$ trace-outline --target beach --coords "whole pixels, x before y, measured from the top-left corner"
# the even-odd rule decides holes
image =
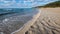
[[[24,33],[27,34],[60,34],[60,8],[41,8],[43,9],[39,9],[42,11],[40,16],[36,21],[29,29],[29,30]]]
[[[39,8],[40,12],[41,10],[40,16],[38,15],[39,16],[36,20],[35,22],[31,22],[34,24],[30,25],[30,27],[25,27],[25,29],[23,27],[24,30],[22,31],[24,33],[21,33],[21,31],[16,32],[14,33],[17,34],[60,34],[60,8]],[[26,28],[28,29],[25,33],[24,31]],[[28,26],[28,25],[27,24],[27,26]]]
[[[8,14],[5,14],[1,16],[0,17],[0,33],[5,34],[59,34],[60,32],[60,8],[59,7],[55,8],[38,8],[37,10],[35,9],[24,9],[24,11],[27,11],[21,14],[18,12],[19,13],[15,13],[11,14],[12,13]]]

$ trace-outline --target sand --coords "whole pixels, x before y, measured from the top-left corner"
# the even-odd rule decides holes
[[[39,16],[38,18],[35,20],[35,22],[33,22],[34,20],[28,25],[25,26],[25,29],[23,28],[24,30],[21,32],[21,31],[16,32],[15,34],[60,34],[60,8],[41,8],[38,10],[41,11],[40,15],[36,15]],[[32,25],[30,24],[33,23]],[[26,32],[23,31],[25,30]],[[29,25],[30,25],[30,26]],[[28,27],[27,26],[28,26]],[[27,29],[27,30],[26,30]]]
[[[60,8],[41,8],[40,10],[42,11],[40,16],[36,21],[29,29],[29,30],[24,33],[27,34],[60,34]]]

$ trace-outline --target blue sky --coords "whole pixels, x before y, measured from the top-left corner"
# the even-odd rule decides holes
[[[56,0],[0,0],[0,8],[28,8],[38,6],[44,5],[51,2],[58,1]]]

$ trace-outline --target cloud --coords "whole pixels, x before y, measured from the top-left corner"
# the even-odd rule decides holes
[[[10,1],[4,0],[0,0],[0,8],[3,8],[1,7],[6,8],[15,7],[16,9],[16,7],[20,8],[23,7],[21,8],[28,7],[39,6],[40,6],[53,1],[57,1],[55,0],[32,0],[34,1],[30,0],[32,1],[29,0],[29,2],[26,0],[27,1],[19,0],[14,1],[16,0],[8,0]]]
[[[0,6],[5,6],[3,7],[8,6],[15,4],[17,2],[13,1],[12,1],[0,0],[1,3]]]

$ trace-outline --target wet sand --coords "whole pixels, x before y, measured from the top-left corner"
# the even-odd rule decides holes
[[[60,34],[60,8],[40,8],[41,12],[41,15],[40,16],[32,26],[30,26],[29,30],[26,31],[25,34]]]

